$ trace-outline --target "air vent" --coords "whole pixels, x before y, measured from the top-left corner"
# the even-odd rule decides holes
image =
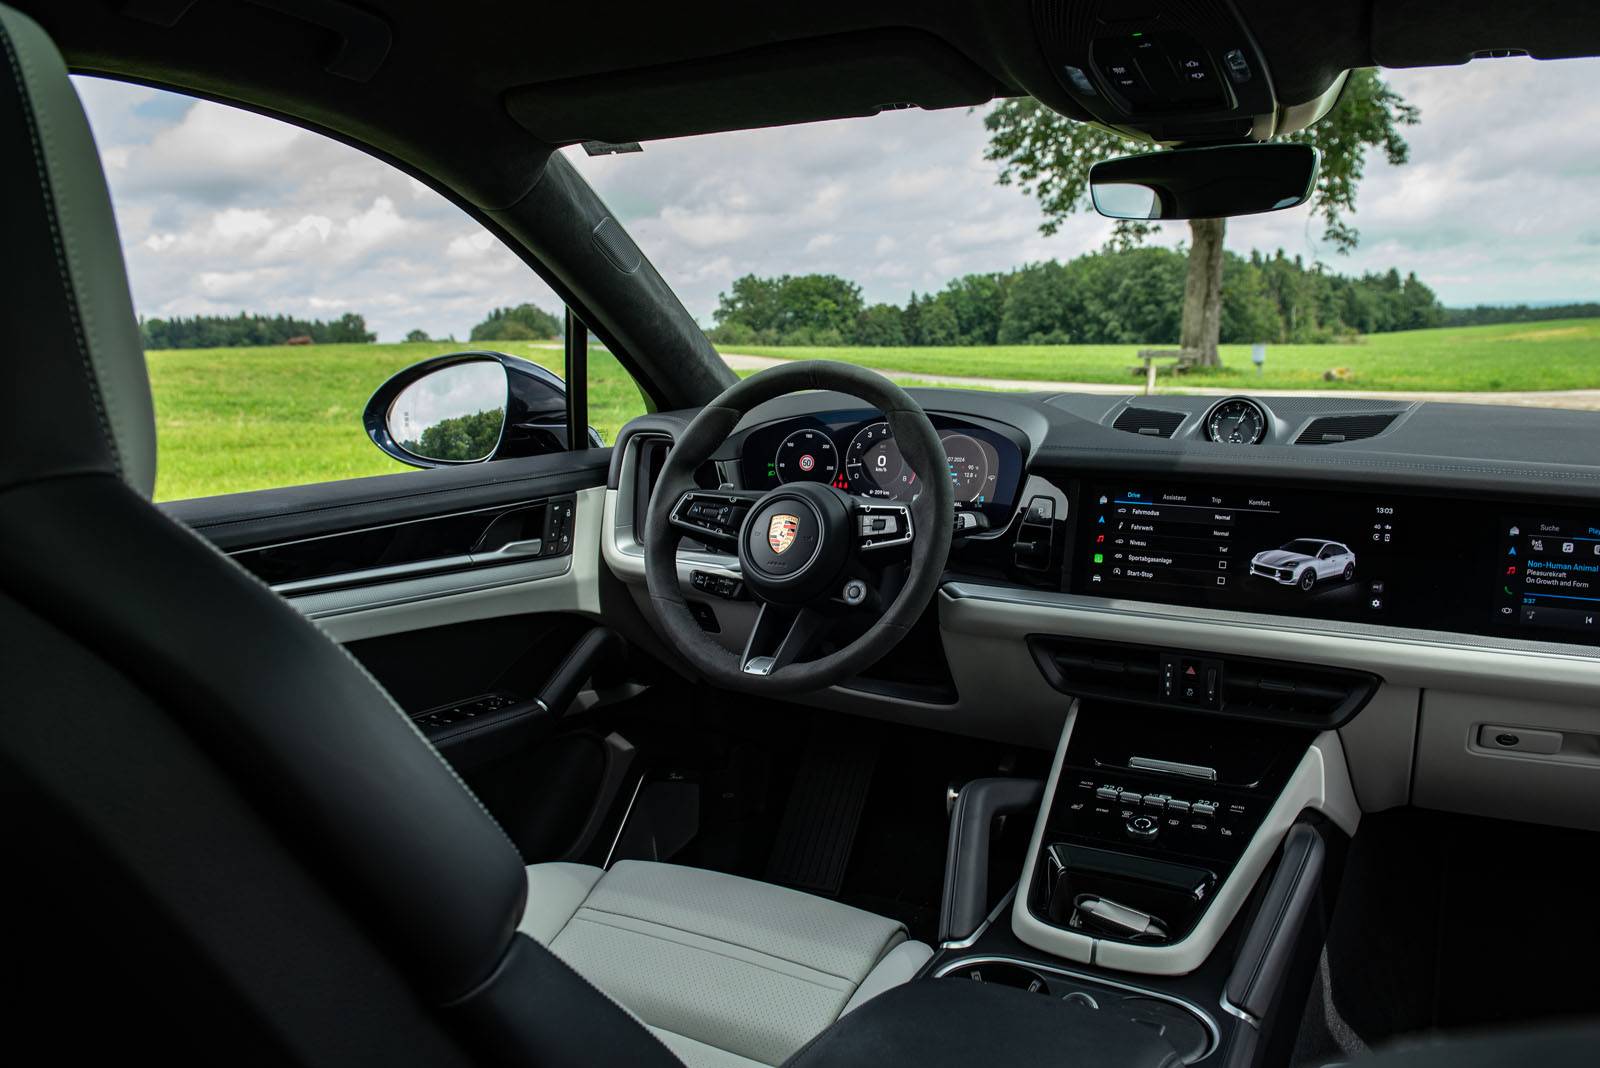
[[[1334,444],[1374,437],[1387,429],[1401,413],[1397,412],[1355,415],[1327,416],[1314,419],[1296,439],[1295,445],[1315,445]]]
[[[1186,418],[1185,413],[1173,411],[1134,407],[1128,407],[1119,413],[1113,424],[1113,428],[1131,433],[1162,438],[1170,438]]]

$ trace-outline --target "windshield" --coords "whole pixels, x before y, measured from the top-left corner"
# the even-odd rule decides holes
[[[1156,391],[1203,394],[1312,392],[1594,409],[1600,404],[1600,104],[1592,93],[1600,61],[1508,58],[1439,69],[1355,72],[1338,107],[1312,131],[1325,157],[1317,195],[1304,207],[1208,224],[1116,224],[1090,211],[1078,164],[1140,149],[1017,100],[973,110],[887,112],[873,118],[646,143],[642,152],[592,156],[574,146],[566,154],[619,216],[737,373],[796,358],[832,358],[880,370],[904,383],[1007,390],[1142,391],[1149,361]],[[1218,292],[1209,306],[1193,297],[1196,254],[1212,256]]]
[[[1281,551],[1311,556],[1317,555],[1324,547],[1325,543],[1313,540],[1297,539],[1282,546]]]

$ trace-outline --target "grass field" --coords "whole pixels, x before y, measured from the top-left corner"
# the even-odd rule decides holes
[[[147,357],[156,407],[159,455],[156,500],[169,500],[413,470],[385,456],[366,438],[360,418],[370,394],[393,373],[426,357],[469,347],[460,343],[431,342],[150,351]],[[609,443],[623,424],[644,411],[644,403],[632,380],[608,353],[596,348],[590,358],[590,420]],[[497,342],[491,347],[524,357],[562,373],[562,351],[523,342]]]
[[[362,431],[361,414],[370,393],[392,373],[429,356],[466,347],[459,342],[153,351],[147,354],[157,412],[159,453],[157,500],[168,500],[410,470],[376,450]],[[1492,391],[1600,388],[1600,318],[1376,335],[1346,346],[1270,346],[1266,374],[1256,375],[1245,346],[1224,346],[1224,369],[1163,382],[1163,388],[1181,390],[1183,385],[1252,389],[1321,389]],[[1138,346],[1081,346],[817,349],[737,347],[740,352],[789,358],[821,358],[926,375],[1112,383],[1137,388],[1129,369]],[[626,421],[645,409],[634,383],[608,353],[594,348],[590,361],[590,420],[609,443]],[[500,342],[492,345],[561,372],[561,350],[524,342]],[[1347,367],[1354,378],[1338,385],[1322,381],[1324,370]]]
[[[1355,343],[1338,345],[1270,345],[1263,374],[1256,374],[1247,345],[1222,346],[1224,368],[1184,379],[1196,386],[1248,389],[1327,389],[1484,391],[1558,390],[1600,387],[1600,318],[1403,332],[1365,336]],[[756,346],[727,347],[741,353],[799,359],[830,359],[882,369],[939,375],[1125,384],[1135,381],[1129,370],[1139,347],[1170,347],[1126,345],[905,348],[771,348]],[[1341,366],[1354,374],[1345,382],[1325,382],[1324,372]]]

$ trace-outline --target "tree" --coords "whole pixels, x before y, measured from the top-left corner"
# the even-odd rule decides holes
[[[475,461],[488,456],[500,441],[505,414],[503,410],[497,408],[440,420],[423,429],[418,439],[401,442],[402,447],[415,455],[430,459],[463,462]]]
[[[376,341],[376,333],[367,330],[363,316],[355,313],[347,313],[328,325],[325,336],[320,337],[313,333],[314,340],[320,343],[371,343]]]
[[[405,341],[411,343],[424,342],[428,342],[432,340],[426,331],[419,328],[410,330],[405,337]]]
[[[1036,197],[1045,215],[1040,232],[1054,234],[1066,218],[1088,205],[1088,172],[1093,163],[1137,148],[1121,135],[1063,117],[1030,98],[1006,100],[984,117],[990,139],[985,158],[1002,164],[999,184],[1016,184]],[[1409,149],[1398,128],[1417,124],[1420,114],[1370,69],[1353,70],[1337,103],[1321,121],[1284,139],[1313,145],[1323,153],[1311,203],[1325,223],[1324,236],[1340,254],[1355,248],[1360,235],[1345,219],[1354,210],[1357,186],[1362,179],[1368,148],[1380,148],[1391,165],[1406,163]],[[1218,364],[1217,346],[1221,329],[1226,220],[1192,220],[1180,337],[1182,347],[1201,351],[1203,363]],[[1109,245],[1123,249],[1142,240],[1155,226],[1141,222],[1117,222]]]
[[[714,315],[716,339],[725,343],[757,342],[769,344],[840,344],[854,332],[864,306],[859,285],[834,275],[811,274],[767,279],[748,274],[734,281],[729,292],[721,293]]]
[[[922,343],[931,346],[946,346],[955,344],[960,340],[959,325],[956,315],[949,302],[934,298],[924,305],[921,321]]]
[[[484,320],[472,328],[470,340],[545,340],[561,338],[563,332],[563,324],[560,318],[530,303],[525,303],[514,307],[494,308]]]
[[[852,340],[854,344],[869,346],[903,346],[906,340],[901,309],[891,304],[878,303],[864,309],[858,316]]]
[[[951,281],[935,298],[938,302],[948,305],[954,314],[958,325],[960,343],[971,345],[994,344],[997,338],[1004,299],[1003,287],[1005,276],[998,274],[971,274]]]
[[[313,343],[369,343],[376,340],[376,334],[367,330],[363,316],[350,312],[332,322],[317,320],[301,320],[285,315],[268,316],[241,312],[236,317],[207,315],[169,319],[140,319],[141,338],[144,349],[179,349],[281,345],[300,338],[310,338]]]

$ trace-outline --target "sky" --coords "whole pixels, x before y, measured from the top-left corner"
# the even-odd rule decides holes
[[[462,339],[492,307],[531,301],[555,312],[560,303],[542,281],[464,213],[421,184],[350,147],[268,118],[143,87],[77,76],[109,179],[138,311],[147,318],[246,311],[326,319],[358,311],[386,342],[414,329]],[[866,300],[903,303],[910,293],[939,290],[951,278],[1092,252],[1110,236],[1111,222],[1083,213],[1044,238],[1037,204],[1019,189],[996,184],[998,165],[984,160],[983,109],[897,111],[869,118],[647,143],[642,153],[590,158],[577,148],[565,150],[701,324],[710,326],[718,295],[738,276],[832,272],[859,282]],[[1406,130],[1412,161],[1397,169],[1372,152],[1352,220],[1362,234],[1358,251],[1343,257],[1321,240],[1322,224],[1304,208],[1230,221],[1226,245],[1235,251],[1283,249],[1343,272],[1414,270],[1448,305],[1600,300],[1600,60],[1500,59],[1453,68],[1385,72],[1386,79],[1422,112],[1421,124]],[[1155,240],[1175,246],[1187,236],[1185,224],[1167,224]]]

